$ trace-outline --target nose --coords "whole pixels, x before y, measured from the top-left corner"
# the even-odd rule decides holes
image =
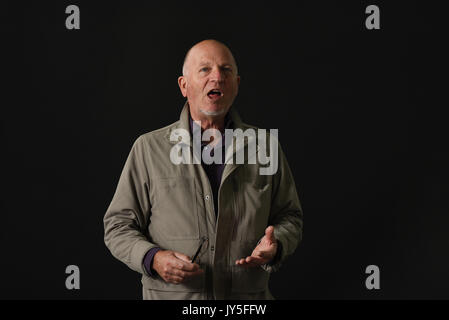
[[[221,82],[224,80],[224,74],[220,69],[220,68],[215,67],[210,74],[210,81]]]

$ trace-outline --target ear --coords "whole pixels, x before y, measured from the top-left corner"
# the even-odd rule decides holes
[[[185,76],[182,76],[178,77],[178,84],[182,94],[185,97],[187,97],[187,91],[186,87],[187,83]]]

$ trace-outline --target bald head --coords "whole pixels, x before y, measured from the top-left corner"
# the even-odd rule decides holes
[[[205,40],[198,43],[191,48],[186,55],[183,68],[183,75],[178,78],[178,84],[183,96],[186,97],[190,108],[190,114],[194,120],[207,121],[210,125],[220,123],[223,125],[223,120],[225,115],[231,106],[238,92],[240,77],[237,72],[237,68],[235,60],[231,52],[227,46],[220,42],[215,40]]]
[[[201,55],[202,52],[210,50],[222,51],[222,54],[228,56],[236,71],[238,73],[237,69],[237,65],[232,53],[229,48],[223,43],[217,40],[211,39],[207,39],[197,43],[188,50],[185,56],[182,69],[182,73],[184,76],[187,75],[188,71],[191,66],[191,56]]]

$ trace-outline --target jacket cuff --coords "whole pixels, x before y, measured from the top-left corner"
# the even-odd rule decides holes
[[[145,270],[150,277],[154,277],[158,274],[157,273],[152,267],[153,260],[155,255],[161,248],[157,247],[153,247],[145,254],[144,259],[144,264]]]
[[[134,245],[131,251],[130,258],[130,263],[134,270],[146,275],[149,276],[145,268],[144,263],[144,258],[147,252],[151,249],[157,246],[147,241],[143,240],[138,240]]]

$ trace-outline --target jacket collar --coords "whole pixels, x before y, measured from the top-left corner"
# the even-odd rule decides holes
[[[222,183],[231,173],[236,168],[241,164],[231,163],[234,154],[241,149],[247,147],[249,139],[244,139],[244,142],[239,144],[235,136],[232,137],[233,142],[232,145],[235,145],[235,148],[227,147],[225,151],[225,164],[227,164],[223,172]],[[191,138],[190,140],[189,147],[192,148],[192,136],[189,129],[190,125],[189,106],[187,102],[186,102],[181,112],[180,119],[178,122],[171,126],[167,132],[166,137],[170,144],[174,145],[179,143],[179,141],[171,141],[170,138],[172,132],[177,129],[184,129],[189,133]],[[234,130],[239,129],[243,131],[249,126],[243,123],[239,115],[233,106],[232,106],[228,112],[232,122]],[[259,151],[257,147],[256,152]]]
[[[184,105],[180,115],[180,119],[176,125],[172,126],[165,136],[171,144],[176,144],[179,142],[170,140],[170,136],[173,131],[177,129],[183,129],[190,133],[191,137],[190,128],[190,120],[189,105],[187,101]],[[232,105],[228,112],[229,118],[233,125],[233,129],[243,128],[243,123],[238,113]]]

